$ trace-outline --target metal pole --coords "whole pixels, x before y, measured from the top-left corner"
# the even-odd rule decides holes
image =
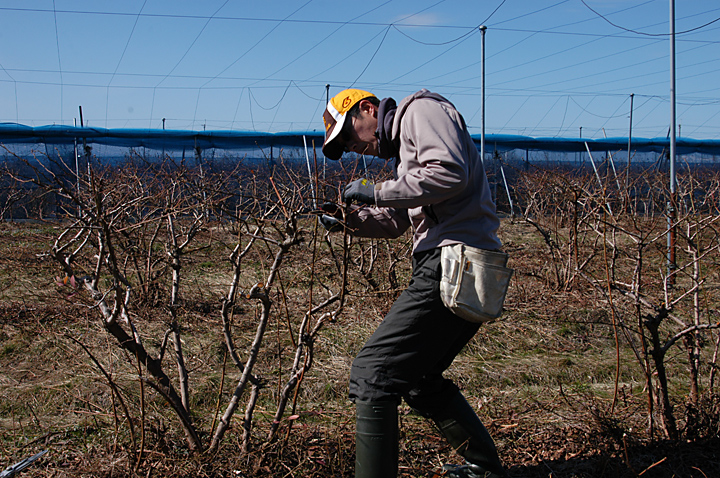
[[[576,154],[576,165],[580,164],[582,160],[582,153],[581,151],[577,151]],[[582,139],[582,127],[579,127],[579,138]]]
[[[485,153],[485,35],[487,28],[484,24],[479,27],[481,33],[481,160],[484,165]]]
[[[604,187],[592,155],[591,151],[587,142],[583,142],[588,153],[590,160],[592,166],[597,180],[599,184],[599,188],[603,196],[606,196]],[[608,211],[611,216],[614,216],[609,202],[606,202],[606,206]]]
[[[626,189],[629,185],[629,183],[631,160],[631,145],[632,135],[633,115],[634,93],[630,95],[630,105],[629,132],[628,139],[628,152],[627,161],[626,182]]]
[[[326,175],[326,163],[327,159],[323,154],[323,183],[325,183]],[[329,94],[330,84],[326,84],[325,86],[326,90],[326,105],[329,104]],[[327,187],[327,185],[324,186]]]
[[[165,141],[166,139],[163,135],[163,145],[162,154],[163,160],[165,157]],[[165,130],[165,124],[166,118],[162,118],[162,128],[164,132]]]
[[[507,181],[502,162],[500,164],[500,169],[503,181],[508,199],[510,210],[510,217],[514,219],[514,207],[512,199],[509,188],[508,181]]]
[[[78,192],[79,190],[79,171],[78,146],[77,137],[75,137],[74,140],[74,145],[75,167],[76,177]],[[73,117],[73,126],[77,128],[77,119]]]
[[[82,138],[83,152],[85,157],[88,171],[88,181],[90,178],[90,151],[87,145],[86,139],[85,137]],[[83,106],[79,105],[80,127],[83,128],[84,124],[82,107]]]
[[[611,152],[608,149],[607,153],[607,157],[611,166],[616,180],[616,184],[618,189],[618,192],[621,193],[621,189],[616,169],[614,162],[614,159]],[[604,127],[602,129],[604,137],[604,138],[608,138],[605,130]]]
[[[667,240],[668,244],[668,275],[675,268],[675,229],[674,225],[675,217],[676,172],[675,168],[676,152],[676,108],[675,45],[675,0],[670,0],[670,76],[671,74],[670,85],[671,121],[670,150],[670,196],[668,204],[668,235]]]
[[[76,186],[78,201],[78,217],[82,217],[82,208],[80,202],[80,185],[79,162],[79,156],[77,136],[74,139],[74,148],[75,164],[76,182]],[[77,119],[73,117],[73,126],[77,128]]]
[[[310,186],[313,204],[314,209],[317,209],[317,198],[314,185],[313,180],[312,172],[309,160],[309,156],[307,146],[306,136],[303,134],[303,141],[307,167]]]

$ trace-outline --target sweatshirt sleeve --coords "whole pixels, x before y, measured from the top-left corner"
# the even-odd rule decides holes
[[[403,116],[400,130],[401,160],[411,167],[397,179],[380,183],[375,192],[376,201],[379,206],[414,208],[439,203],[459,194],[468,184],[469,173],[467,161],[467,154],[464,150],[466,132],[460,114],[452,107],[433,100],[416,100],[409,107]]]
[[[375,238],[396,238],[403,234],[410,226],[410,220],[406,209],[401,209],[378,207],[360,207],[351,211],[347,217],[347,224],[352,231],[352,235],[360,237]]]

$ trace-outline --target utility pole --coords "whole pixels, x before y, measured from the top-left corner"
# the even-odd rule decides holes
[[[481,33],[481,160],[484,165],[485,153],[485,35],[487,28],[484,24],[479,27]]]
[[[630,112],[629,123],[628,146],[627,166],[626,175],[626,188],[630,187],[629,186],[629,182],[631,161],[631,144],[632,136],[633,114],[634,94],[630,94]]]
[[[675,0],[670,0],[670,92],[671,114],[670,155],[669,161],[670,165],[670,197],[668,203],[668,233],[667,240],[668,252],[667,261],[669,281],[671,284],[675,282],[670,275],[675,269],[675,225],[674,225],[676,213],[676,172],[675,168],[676,152],[676,108],[675,45]]]

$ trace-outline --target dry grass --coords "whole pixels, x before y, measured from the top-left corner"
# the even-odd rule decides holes
[[[22,476],[53,477],[193,476],[200,477],[353,477],[353,410],[346,400],[346,382],[352,358],[391,304],[392,295],[370,293],[361,275],[352,274],[352,294],[339,321],[326,325],[315,345],[315,362],[299,393],[296,411],[286,413],[278,439],[266,444],[282,374],[289,366],[291,349],[286,322],[297,325],[298,311],[306,308],[307,249],[296,252],[284,272],[288,317],[281,309],[271,320],[257,370],[266,384],[256,411],[251,451],[241,454],[241,415],[237,415],[218,452],[212,456],[190,454],[175,418],[161,398],[146,386],[142,416],[137,373],[130,360],[104,332],[96,312],[54,285],[56,265],[39,258],[57,232],[52,225],[0,224],[0,469],[45,448],[51,451]],[[527,223],[505,221],[502,233],[516,273],[506,305],[508,311],[503,321],[484,326],[448,372],[464,390],[497,441],[501,453],[514,477],[623,477],[720,476],[718,424],[710,421],[702,438],[671,443],[648,437],[643,376],[629,347],[621,344],[620,388],[614,408],[615,338],[605,304],[599,302],[589,287],[580,285],[566,292],[548,289],[544,245]],[[209,249],[187,266],[194,271],[181,312],[186,359],[191,377],[193,418],[200,430],[209,430],[219,400],[223,408],[238,377],[225,361],[219,309],[229,275],[222,262],[228,251]],[[401,410],[401,477],[424,477],[443,463],[458,460],[429,423],[404,406]],[[110,375],[122,393],[136,429],[144,429],[144,451],[139,468],[134,471],[128,420],[102,373],[70,335],[85,345]],[[152,351],[165,330],[161,309],[136,310],[138,326]],[[239,350],[245,350],[254,332],[254,306],[250,303],[235,315]],[[673,379],[682,384],[682,353],[673,356]],[[683,386],[677,385],[674,406],[684,407]],[[707,404],[708,417],[718,416],[717,398]],[[324,278],[332,277],[331,264],[321,257]],[[243,278],[247,285],[263,277],[260,265],[256,275]],[[398,275],[405,278],[409,267],[404,261]],[[218,397],[219,385],[224,376],[223,393]]]

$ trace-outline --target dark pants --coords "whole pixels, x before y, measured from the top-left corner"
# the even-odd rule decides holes
[[[352,400],[373,401],[400,401],[401,397],[413,408],[425,416],[433,416],[457,393],[458,388],[452,381],[441,376],[457,355],[478,330],[479,324],[471,323],[456,316],[445,307],[440,299],[439,286],[441,274],[440,265],[440,248],[429,250],[413,255],[413,273],[409,286],[396,301],[385,318],[354,360],[350,376],[349,395]]]

